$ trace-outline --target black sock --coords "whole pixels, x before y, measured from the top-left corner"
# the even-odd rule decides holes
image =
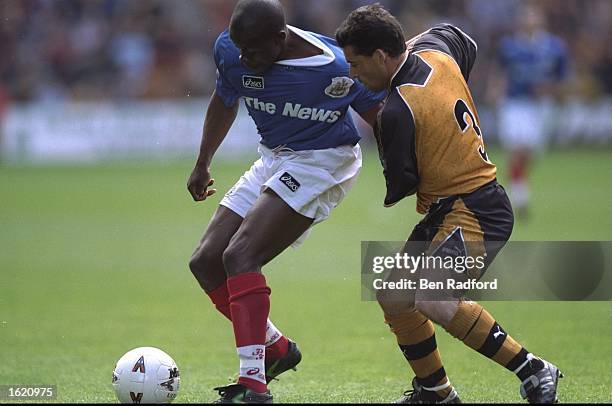
[[[528,361],[526,365],[516,374],[518,378],[522,381],[526,380],[530,376],[534,374],[545,367],[543,361],[537,358],[535,358],[529,361]]]

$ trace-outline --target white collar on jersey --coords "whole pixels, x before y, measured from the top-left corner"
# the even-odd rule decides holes
[[[305,40],[323,51],[323,54],[316,55],[310,57],[277,61],[275,64],[293,66],[301,66],[310,67],[327,65],[335,60],[335,56],[332,50],[324,43],[313,35],[296,27],[289,25],[287,25],[290,30]]]
[[[411,51],[407,50],[403,53],[405,54],[402,56],[403,59],[398,66],[392,76],[389,82],[389,87],[392,83],[396,76],[403,67],[405,64],[408,58],[410,52]]]

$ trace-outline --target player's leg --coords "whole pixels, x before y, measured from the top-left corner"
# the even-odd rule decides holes
[[[528,183],[531,159],[532,154],[530,148],[524,146],[514,148],[510,153],[509,161],[511,181],[510,188],[512,192],[513,202],[518,214],[520,218],[526,218],[528,214],[528,209],[530,197],[529,187]]]
[[[293,243],[299,237],[310,228],[314,220],[297,212],[272,190],[268,188],[261,195],[249,211],[224,252],[223,260],[228,277],[251,272],[261,273],[261,267],[273,259]]]
[[[485,308],[477,303],[465,300],[452,299],[445,301],[420,301],[418,294],[414,305],[420,311],[466,345],[511,371],[522,381],[521,396],[529,398],[529,402],[548,403],[556,402],[556,392],[557,380],[560,374],[555,366],[536,357],[509,335]],[[440,226],[440,231],[434,236],[434,241],[448,241],[447,235],[460,227],[467,246],[476,250],[482,241],[483,253],[486,246],[487,263],[491,262],[510,236],[513,224],[512,210],[504,190],[499,184],[495,183],[484,187],[464,198],[458,198]]]
[[[530,403],[557,403],[556,393],[557,381],[562,375],[555,365],[536,357],[508,334],[486,309],[476,302],[456,300],[458,301],[419,303],[418,300],[416,305],[420,312],[427,315],[453,336],[461,341],[466,345],[514,373],[522,382],[520,392],[522,397],[528,399]],[[454,316],[449,320],[444,318],[436,319],[437,315],[454,313]]]
[[[209,297],[218,311],[231,321],[229,298],[226,281],[227,277],[223,264],[223,254],[233,236],[241,225],[244,218],[225,206],[220,205],[213,216],[198,246],[191,257],[189,264],[190,269],[202,288]],[[287,339],[271,320],[267,320],[265,345],[266,351],[266,360],[281,360],[287,355],[288,349],[292,349],[292,357],[299,356],[299,351],[293,342]]]
[[[227,247],[231,238],[235,234],[243,220],[241,216],[224,206],[220,205],[217,209],[192,256],[189,262],[189,267],[194,276],[197,280],[204,291],[210,296],[220,312],[230,319],[229,309],[219,308],[222,303],[217,303],[213,297],[222,295],[214,292],[225,285],[226,279],[226,275],[223,263],[223,253]]]
[[[311,226],[326,219],[332,209],[338,205],[355,181],[361,167],[361,154],[358,146],[344,146],[326,150],[308,151],[274,150],[259,147],[267,167],[273,172],[264,183],[265,189],[245,216],[244,222],[231,240],[224,254],[224,263],[228,278],[228,286],[233,325],[241,364],[239,381],[244,392],[266,390],[265,379],[261,376],[262,366],[267,363],[261,358],[262,329],[266,329],[262,322],[269,311],[269,289],[260,268],[290,245],[296,244]],[[287,366],[280,365],[281,370]]]
[[[396,337],[399,348],[415,374],[412,384],[414,390],[408,391],[395,403],[435,403],[439,402],[452,403],[459,403],[460,401],[445,372],[437,346],[434,327],[433,323],[423,314],[414,307],[414,297],[408,292],[397,290],[378,290],[377,295],[377,300],[383,311],[385,320]],[[417,246],[422,242],[431,239],[428,235],[435,226],[426,218],[423,222],[416,226],[403,250],[414,256],[419,256],[423,250]],[[390,273],[388,281],[394,281],[405,277],[404,270]]]
[[[510,99],[505,102],[499,113],[500,119],[500,130],[501,139],[505,147],[509,152],[508,162],[510,178],[510,192],[513,204],[519,216],[523,217],[527,215],[530,200],[529,177],[533,152],[543,141],[544,133],[542,110],[536,101]]]
[[[441,326],[448,332],[469,347],[498,363],[505,368],[515,373],[522,381],[544,367],[542,361],[535,359],[529,362],[534,356],[512,338],[491,315],[488,311],[479,304],[469,300],[457,300],[440,302],[436,301],[424,302],[417,301],[416,306],[419,311]],[[442,314],[453,314],[449,321],[447,317],[436,318]]]
[[[228,277],[227,284],[230,297],[230,308],[237,349],[240,360],[240,370],[238,383],[257,393],[265,393],[267,390],[265,374],[265,362],[264,351],[266,326],[270,305],[270,290],[261,271],[261,267],[279,254],[291,244],[311,226],[313,219],[305,217],[295,211],[274,192],[268,188],[260,196],[246,215],[244,220],[223,254],[223,261]]]
[[[222,256],[224,251],[246,215],[261,193],[261,189],[264,182],[269,179],[270,157],[265,156],[255,162],[251,167],[224,196],[190,262],[190,268],[218,310],[231,321],[229,293],[226,281],[227,277],[223,264]],[[283,335],[281,331],[269,320],[267,320],[265,349],[266,359],[266,376],[271,379],[275,377],[289,369],[293,369],[301,361],[301,354],[296,344]]]

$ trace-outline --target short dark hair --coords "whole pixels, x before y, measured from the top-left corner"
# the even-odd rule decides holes
[[[285,17],[283,8],[281,4],[278,0],[240,0],[235,7],[230,20],[230,31],[235,33],[244,34],[251,38],[256,38],[265,39],[277,33],[286,27]]]
[[[371,5],[363,6],[351,12],[337,30],[335,36],[340,47],[354,46],[356,53],[361,55],[370,56],[374,53],[376,49],[381,49],[388,53],[391,57],[396,57],[402,54],[406,49],[405,39],[402,27],[398,21],[390,12],[383,8],[379,3]]]

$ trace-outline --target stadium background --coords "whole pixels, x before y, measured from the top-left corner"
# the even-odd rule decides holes
[[[243,110],[212,169],[221,193],[202,205],[191,202],[185,186],[197,149],[207,97],[214,86],[213,41],[227,24],[234,2],[218,0],[187,1],[119,0],[7,0],[0,2],[0,275],[0,384],[58,384],[60,402],[114,401],[110,379],[115,360],[132,347],[151,345],[169,351],[182,369],[182,386],[178,401],[212,401],[215,394],[209,389],[223,383],[235,372],[236,362],[230,325],[218,316],[189,273],[187,261],[221,195],[251,163],[258,137]],[[279,402],[383,402],[395,398],[408,386],[411,375],[382,320],[377,305],[360,301],[359,250],[361,240],[403,240],[418,220],[411,198],[390,210],[382,209],[384,184],[375,150],[367,149],[361,180],[330,220],[318,227],[302,248],[284,253],[265,270],[272,287],[272,318],[281,329],[300,343],[305,357],[300,369],[271,386]],[[556,117],[549,128],[549,147],[540,153],[533,173],[534,203],[530,220],[516,223],[513,240],[611,240],[612,98],[611,52],[612,2],[605,0],[532,2],[546,13],[549,30],[568,42],[572,69]],[[491,302],[490,309],[506,329],[529,348],[558,364],[567,376],[561,387],[561,401],[611,402],[612,308],[608,302]],[[487,145],[504,183],[506,153],[496,145],[495,56],[499,38],[516,27],[515,17],[528,2],[508,0],[382,1],[402,22],[409,37],[440,21],[455,22],[479,42],[479,54],[471,81]],[[517,379],[439,330],[438,339],[447,370],[466,401],[519,401]],[[349,11],[365,1],[285,1],[290,24],[331,35]]]

